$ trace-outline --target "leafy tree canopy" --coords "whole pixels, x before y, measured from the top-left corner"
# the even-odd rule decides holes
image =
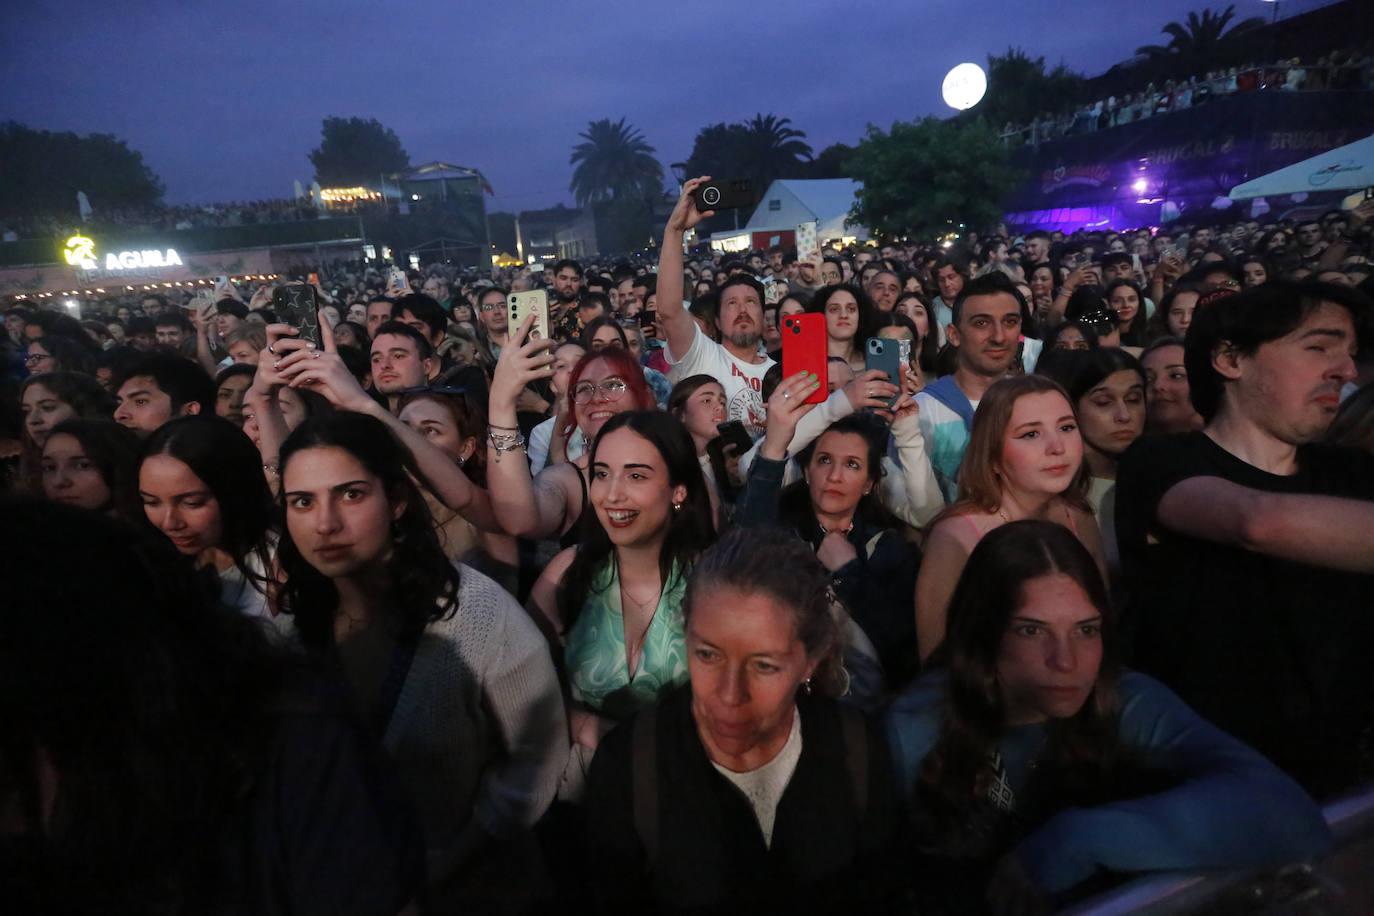
[[[85,191],[96,214],[114,209],[153,207],[160,203],[165,188],[137,151],[129,149],[125,142],[109,134],[78,135],[74,133],[35,130],[13,121],[0,125],[0,213],[26,218],[42,216],[77,216],[77,191]]]
[[[1003,202],[1025,176],[1008,164],[1009,149],[999,141],[997,130],[981,119],[967,122],[928,117],[914,123],[896,122],[888,133],[872,125],[847,162],[851,176],[864,183],[850,217],[852,221],[866,226],[877,235],[934,238],[966,222],[971,228],[996,224],[1003,216]]]
[[[1166,45],[1146,45],[1138,48],[1136,53],[1152,58],[1175,58],[1190,66],[1205,69],[1224,59],[1253,30],[1264,25],[1263,17],[1251,17],[1237,22],[1227,30],[1227,26],[1235,16],[1235,8],[1233,4],[1220,13],[1205,9],[1200,16],[1195,12],[1190,12],[1185,23],[1174,21],[1168,23],[1160,30],[1171,38]]]
[[[988,89],[982,101],[976,106],[958,117],[964,120],[982,119],[999,128],[1008,123],[1026,123],[1041,114],[1053,114],[1068,110],[1083,100],[1087,85],[1083,76],[1070,70],[1062,62],[1047,72],[1044,57],[1031,58],[1020,48],[1009,48],[1004,56],[988,55]]]
[[[396,134],[375,119],[329,117],[322,120],[322,144],[308,155],[315,170],[315,180],[323,187],[373,186],[381,175],[403,171],[409,167],[409,157]]]

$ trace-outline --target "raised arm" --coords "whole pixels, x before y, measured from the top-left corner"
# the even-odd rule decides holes
[[[512,535],[538,538],[558,534],[566,523],[569,498],[565,488],[559,484],[559,476],[568,472],[568,464],[547,467],[532,479],[526,455],[518,448],[519,436],[516,402],[522,389],[533,380],[552,377],[551,340],[528,340],[534,318],[532,314],[516,330],[498,360],[490,390],[487,480],[492,507],[504,531]]]
[[[503,531],[494,514],[487,492],[474,484],[450,457],[387,410],[364,391],[337,354],[332,331],[321,315],[320,328],[324,346],[323,352],[307,346],[299,346],[288,355],[276,359],[277,373],[293,387],[316,391],[340,409],[366,414],[382,421],[411,454],[425,483],[445,505],[457,511],[478,528],[489,531]],[[287,341],[277,344],[278,349],[285,347]]]
[[[1121,678],[1120,739],[1125,750],[1139,756],[1142,765],[1168,773],[1178,780],[1174,788],[1100,806],[1066,809],[1023,840],[1015,854],[1039,889],[1051,893],[1070,888],[1102,868],[1123,871],[1217,868],[1244,865],[1279,865],[1319,856],[1330,844],[1330,834],[1319,809],[1297,784],[1257,752],[1205,721],[1161,684],[1137,673]]]
[[[735,523],[742,527],[771,525],[777,523],[778,513],[777,502],[789,449],[799,420],[818,405],[804,403],[805,399],[819,384],[819,379],[808,372],[801,372],[782,380],[768,401],[766,432],[757,451],[758,466],[752,469],[746,484],[737,501]]]
[[[259,431],[259,446],[264,470],[269,486],[275,493],[280,486],[278,467],[280,449],[289,432],[279,401],[279,390],[288,383],[276,370],[277,362],[296,350],[305,347],[305,342],[295,338],[296,330],[288,324],[271,324],[267,327],[268,345],[259,355],[258,365],[252,383],[244,398],[245,408],[251,412]]]
[[[710,180],[710,175],[685,181],[679,200],[668,220],[662,241],[657,279],[657,313],[660,330],[665,334],[670,358],[674,361],[682,359],[692,344],[697,327],[689,311],[683,307],[683,245],[685,232],[697,225],[704,219],[714,215],[714,211],[698,212],[691,194],[698,186]]]
[[[1247,488],[1218,477],[1193,477],[1176,484],[1167,491],[1159,503],[1157,514],[1159,524],[1185,535],[1219,543],[1232,544],[1257,553],[1328,568],[1361,573],[1374,572],[1374,501],[1317,495],[1271,493]]]

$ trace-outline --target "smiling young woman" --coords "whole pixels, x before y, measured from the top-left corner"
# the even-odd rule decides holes
[[[1083,459],[1083,444],[1074,410],[1062,386],[1040,375],[1008,377],[989,388],[978,407],[959,474],[959,498],[931,523],[915,591],[917,639],[922,660],[928,659],[944,639],[946,610],[970,552],[989,531],[1009,522],[1030,518],[1048,519],[1065,525],[1081,539],[1106,573],[1100,532],[1086,498],[1088,475]]]
[[[991,532],[973,549],[951,600],[946,641],[948,668],[926,675],[894,703],[886,716],[899,793],[909,799],[916,853],[911,877],[920,909],[930,912],[1035,912],[1067,903],[1065,893],[1096,873],[1218,867],[1303,860],[1322,851],[1330,839],[1320,811],[1296,784],[1262,756],[1201,718],[1156,680],[1119,669],[1117,624],[1096,561],[1068,529],[1051,521],[1014,521]]]
[[[681,611],[682,596],[691,567],[714,538],[711,503],[690,436],[678,420],[659,411],[635,411],[614,416],[602,426],[590,452],[590,508],[594,516],[582,524],[578,546],[562,551],[545,569],[531,592],[531,602],[548,617],[562,646],[575,750],[563,796],[571,798],[580,791],[583,771],[602,735],[617,723],[688,677]]]

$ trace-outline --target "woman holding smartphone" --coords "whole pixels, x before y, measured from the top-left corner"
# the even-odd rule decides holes
[[[865,370],[864,341],[875,335],[878,311],[868,294],[856,286],[840,284],[820,288],[812,299],[806,311],[825,315],[828,356],[843,358],[857,374]]]
[[[787,451],[798,420],[813,407],[802,403],[815,382],[801,373],[783,381],[768,402],[768,427],[737,508],[736,521],[741,526],[782,527],[792,531],[809,544],[830,574],[832,588],[873,646],[889,687],[901,686],[915,675],[916,649],[912,598],[919,553],[902,535],[904,524],[881,502],[879,490],[888,429],[866,414],[854,414],[835,421],[796,457],[803,470],[803,480],[783,488]],[[924,457],[911,440],[920,440],[914,398],[902,397],[893,424],[894,435],[907,447],[903,460],[919,464]]]
[[[524,452],[526,441],[517,423],[516,400],[527,383],[552,376],[551,340],[529,340],[535,316],[526,317],[509,346],[503,348],[490,389],[489,408],[487,479],[494,514],[505,531],[518,537],[541,538],[561,536],[564,548],[576,542],[576,525],[587,515],[589,486],[587,456],[551,465],[532,477]],[[623,412],[652,409],[656,406],[641,369],[624,348],[611,347],[585,354],[574,367],[569,378],[570,404],[574,421],[587,442],[592,440],[609,419]]]

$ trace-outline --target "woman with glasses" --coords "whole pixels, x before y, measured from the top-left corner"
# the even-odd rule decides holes
[[[94,354],[84,344],[60,335],[50,334],[29,341],[24,361],[30,377],[56,371],[80,372],[89,375],[94,375]]]
[[[539,538],[560,537],[565,547],[577,541],[576,527],[589,505],[587,456],[546,467],[532,478],[525,452],[526,440],[517,423],[516,404],[520,391],[532,382],[553,376],[552,340],[528,339],[535,316],[528,317],[498,361],[490,392],[487,476],[493,513],[507,533],[520,537]],[[654,409],[655,403],[640,368],[623,348],[613,347],[584,354],[569,375],[571,418],[588,442],[592,440],[609,419],[625,411]]]

